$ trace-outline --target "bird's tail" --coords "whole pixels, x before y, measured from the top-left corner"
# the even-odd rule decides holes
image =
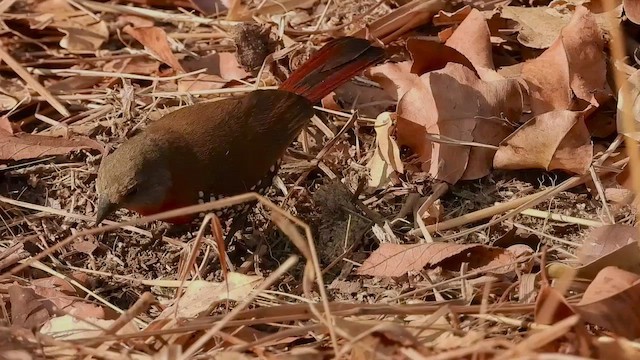
[[[373,65],[383,59],[385,53],[383,49],[372,45],[368,40],[351,37],[340,37],[329,42],[311,56],[311,58],[294,71],[288,79],[281,84],[280,89],[298,94],[315,103],[319,101],[334,90],[368,67]]]

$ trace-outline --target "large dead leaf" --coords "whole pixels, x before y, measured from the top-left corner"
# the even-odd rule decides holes
[[[610,266],[601,270],[586,290],[581,300],[574,308],[587,322],[603,327],[614,332],[618,335],[630,338],[636,338],[640,336],[640,309],[638,305],[640,301],[640,275],[628,272],[614,266]]]
[[[485,18],[479,10],[473,9],[465,19],[453,33],[445,43],[449,47],[458,51],[465,56],[479,73],[480,77],[484,80],[495,80],[484,78],[480,69],[494,69],[494,65],[492,57],[492,47],[490,39],[491,34]]]
[[[528,86],[531,98],[531,107],[535,115],[555,110],[583,110],[590,104],[597,106],[608,92],[606,82],[606,64],[603,50],[604,44],[603,35],[598,26],[592,13],[584,7],[578,7],[569,24],[561,30],[560,35],[548,49],[536,59],[526,62],[522,69],[522,76]]]
[[[400,100],[398,106],[398,124],[397,128],[398,142],[409,146],[418,154],[423,162],[423,168],[427,169],[434,178],[453,184],[460,180],[476,179],[489,174],[495,150],[487,147],[452,144],[458,142],[472,142],[497,146],[512,130],[507,121],[515,122],[519,119],[522,109],[522,97],[517,80],[501,80],[486,82],[479,79],[472,70],[460,64],[450,63],[444,69],[424,74],[413,85]]]
[[[230,300],[239,301],[243,299],[254,289],[261,284],[262,278],[258,276],[250,276],[233,272],[228,274],[227,282],[191,281],[185,292],[179,300],[179,301],[166,308],[157,319],[162,319],[174,315],[181,318],[193,318],[206,314],[216,305],[221,301]]]
[[[128,25],[123,28],[123,31],[131,36],[141,43],[149,52],[165,63],[170,66],[175,70],[184,72],[184,70],[172,51],[165,31],[159,27],[143,27],[139,28]]]
[[[369,257],[357,271],[361,275],[388,277],[396,277],[404,275],[411,271],[420,271],[426,266],[433,266],[440,265],[449,269],[457,270],[462,262],[468,262],[471,269],[479,270],[497,267],[499,268],[490,270],[494,273],[506,273],[514,270],[515,256],[505,249],[486,246],[478,244],[460,244],[435,242],[422,244],[393,244],[389,243],[383,244],[375,251]]]
[[[85,137],[77,137],[68,139],[28,134],[19,134],[13,135],[0,128],[0,160],[21,160],[53,155],[62,155],[82,149],[94,149],[102,151],[105,149],[97,142]]]
[[[531,169],[535,168],[550,170],[559,169],[581,174],[587,171],[591,163],[593,155],[593,145],[587,128],[582,113],[564,110],[545,113],[530,120],[503,141],[495,155],[493,162],[494,167],[502,169]]]

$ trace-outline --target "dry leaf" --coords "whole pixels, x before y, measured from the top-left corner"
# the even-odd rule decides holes
[[[582,113],[563,110],[546,113],[538,116],[528,121],[501,143],[493,161],[494,168],[504,169],[531,169],[535,168],[550,170],[559,169],[581,174],[587,171],[591,163],[593,155],[593,146],[589,132],[585,124]]]
[[[522,109],[522,97],[519,84],[514,80],[482,81],[468,68],[459,64],[450,63],[444,69],[422,75],[414,85],[399,101],[397,130],[398,142],[409,146],[419,155],[425,169],[435,178],[452,184],[460,180],[476,179],[487,175],[490,170],[495,149],[478,146],[454,145],[435,141],[458,142],[473,142],[496,146],[513,130],[505,118],[514,123],[519,119]]]
[[[222,88],[229,82],[216,75],[199,74],[194,78],[191,77],[187,78],[182,78],[178,80],[178,91],[183,92],[205,90],[218,89]]]
[[[201,12],[206,15],[212,15],[220,13],[227,10],[230,5],[230,0],[189,0],[193,5],[196,8]]]
[[[522,71],[522,77],[526,81],[531,97],[531,105],[534,115],[540,114],[555,110],[585,110],[589,104],[597,106],[608,93],[606,81],[606,66],[605,57],[603,52],[604,44],[603,36],[592,13],[583,7],[578,7],[569,24],[562,29],[560,37],[539,57],[524,64]]]
[[[150,75],[157,73],[159,69],[160,64],[157,60],[144,57],[134,57],[136,58],[117,59],[106,63],[103,68],[103,71],[110,72],[135,74]]]
[[[400,150],[394,139],[391,136],[391,128],[393,123],[392,114],[387,112],[383,112],[377,118],[374,126],[376,133],[376,147],[373,156],[367,165],[370,172],[369,186],[376,188],[387,183],[394,172],[404,173],[404,168],[400,158]]]
[[[406,329],[398,324],[390,321],[385,322],[377,321],[355,321],[336,318],[336,326],[354,338],[358,338],[358,342],[354,342],[351,352],[351,359],[368,359],[381,357],[392,358],[401,358],[399,350],[402,347],[416,347],[417,341],[413,335]],[[367,334],[364,338],[362,334]]]
[[[587,235],[577,253],[578,258],[582,264],[587,264],[622,247],[634,242],[640,240],[640,229],[630,226],[622,224],[612,224],[590,229],[591,231]]]
[[[47,301],[43,301],[41,297],[37,295],[33,289],[27,287],[16,285],[10,285],[8,288],[8,294],[11,307],[11,320],[13,325],[27,329],[38,328],[46,322],[54,313],[53,307],[51,303]]]
[[[21,160],[53,155],[62,155],[82,149],[95,149],[102,152],[105,149],[97,142],[85,137],[75,137],[70,139],[28,134],[19,134],[13,135],[5,131],[0,129],[0,160]]]
[[[554,324],[569,317],[574,315],[575,313],[563,295],[555,289],[549,286],[543,286],[540,291],[536,300],[534,312],[535,322],[538,323],[548,325]],[[556,305],[544,305],[548,302],[551,302]]]
[[[640,275],[628,272],[614,266],[610,266],[601,270],[586,290],[581,300],[574,308],[587,322],[603,327],[614,332],[618,335],[624,336],[632,339],[640,336],[640,312],[638,306],[640,302]]]
[[[456,50],[465,56],[478,72],[479,76],[484,80],[498,80],[494,78],[484,78],[480,69],[487,69],[494,70],[494,65],[492,55],[492,47],[490,39],[491,35],[485,18],[479,10],[473,9],[445,43],[449,47]]]
[[[418,38],[410,38],[407,42],[407,49],[410,53],[413,61],[411,65],[411,73],[421,75],[425,73],[442,69],[450,62],[457,63],[463,65],[477,73],[474,66],[464,54],[446,44],[439,43],[434,41],[426,40]],[[413,80],[415,78],[409,78]]]
[[[135,28],[129,25],[123,27],[123,31],[131,36],[144,45],[145,49],[160,60],[173,68],[174,70],[184,72],[184,70],[172,51],[166,33],[162,28],[156,27],[149,27]]]
[[[640,247],[636,242],[632,242],[617,249],[592,261],[574,269],[564,263],[558,262],[554,262],[548,265],[547,270],[551,278],[560,278],[567,271],[576,271],[576,277],[583,279],[593,279],[603,269],[608,266],[614,266],[636,274],[640,274]]]
[[[413,85],[413,82],[418,80],[419,76],[411,72],[412,62],[404,61],[405,62],[393,63],[387,63],[373,67],[368,70],[368,76],[381,85],[384,90],[396,100],[400,99]]]
[[[624,12],[628,19],[634,23],[636,24],[640,24],[640,3],[636,0],[623,0],[623,4]]]
[[[358,270],[357,274],[384,277],[396,277],[404,275],[411,271],[421,271],[426,265],[433,266],[439,265],[457,270],[462,262],[469,262],[471,269],[478,270],[499,267],[490,271],[494,273],[507,273],[513,270],[514,256],[505,249],[491,247],[477,244],[434,243],[420,244],[383,244],[375,251],[369,257]]]
[[[250,276],[232,272],[228,274],[227,282],[212,282],[197,280],[190,282],[181,298],[175,303],[165,309],[157,319],[162,319],[174,315],[180,318],[194,318],[206,314],[221,301],[230,300],[239,301],[243,299],[254,289],[261,284],[262,277],[258,276]]]
[[[215,53],[196,59],[189,60],[180,62],[186,72],[191,72],[202,69],[206,69],[205,74],[219,76],[226,80],[238,80],[243,79],[251,75],[239,64],[235,54],[226,52],[228,53]]]

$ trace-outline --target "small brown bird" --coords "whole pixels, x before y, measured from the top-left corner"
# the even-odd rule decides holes
[[[99,197],[96,218],[98,224],[119,208],[126,208],[147,215],[191,205],[214,198],[259,190],[270,184],[280,158],[313,115],[313,105],[354,76],[384,58],[384,50],[363,39],[344,37],[329,42],[300,67],[276,90],[257,90],[242,96],[188,106],[172,112],[151,124],[144,131],[128,140],[103,160],[98,173],[97,186]],[[171,223],[184,224],[193,220],[193,215],[166,220]]]

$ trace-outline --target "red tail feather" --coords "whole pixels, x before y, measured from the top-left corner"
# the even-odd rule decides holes
[[[318,50],[310,59],[293,72],[289,78],[281,84],[280,89],[292,92],[305,97],[313,103],[317,102],[337,88],[368,67],[373,65],[384,57],[384,49],[373,46],[368,40],[351,37],[343,37],[331,41]]]

